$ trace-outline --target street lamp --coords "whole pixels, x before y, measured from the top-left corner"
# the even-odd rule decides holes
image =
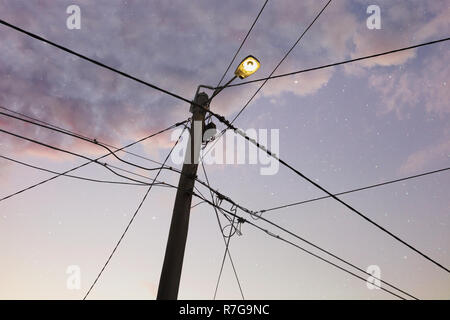
[[[246,78],[256,72],[260,67],[260,62],[254,57],[250,55],[249,55],[240,63],[235,72],[235,75],[242,79]]]
[[[200,85],[197,90],[197,95],[201,87],[215,90],[211,96],[208,101],[208,105],[214,97],[218,95],[223,89],[227,87],[238,77],[241,79],[245,79],[254,73],[259,69],[261,64],[258,59],[251,55],[249,55],[240,62],[234,73],[234,76],[224,85],[220,87],[214,88],[208,86]],[[208,141],[212,139],[216,136],[217,132],[216,126],[211,119],[211,114],[204,120],[209,121],[204,128],[204,132],[206,132],[206,136],[203,137],[203,142]]]
[[[185,159],[180,176],[172,217],[162,270],[158,289],[157,300],[173,300],[177,299],[182,268],[188,231],[190,211],[195,180],[197,173],[198,163],[204,128],[215,130],[215,124],[210,121],[205,127],[205,112],[213,98],[238,77],[243,79],[256,72],[260,66],[260,62],[252,56],[247,56],[239,65],[235,72],[234,77],[223,86],[217,88],[213,88],[205,86],[199,86],[191,108],[192,116],[189,141],[188,143],[190,152],[186,152]],[[198,93],[201,87],[215,90],[210,99],[205,93]],[[201,121],[201,127],[197,129],[195,123]],[[195,134],[200,129],[201,135]]]
[[[251,55],[250,55],[243,59],[236,69],[233,77],[224,85],[220,87],[215,88],[213,93],[209,100],[209,102],[216,96],[225,88],[228,87],[238,76],[240,79],[244,79],[255,73],[259,69],[261,64],[258,59]],[[210,87],[202,85],[198,87],[197,94],[201,86],[202,87],[212,89]]]

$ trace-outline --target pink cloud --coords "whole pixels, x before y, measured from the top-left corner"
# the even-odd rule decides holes
[[[444,53],[438,52],[434,53],[425,59],[419,68],[398,69],[388,74],[374,74],[369,77],[369,85],[379,93],[383,103],[383,108],[382,113],[395,112],[401,118],[407,109],[419,106],[421,104],[425,107],[426,111],[441,116],[450,112],[450,91],[448,88],[448,82],[450,78],[450,69],[447,67],[450,63],[450,52],[443,47]]]
[[[95,58],[186,96],[194,92],[198,81],[209,85],[218,80],[219,73],[210,71],[223,70],[231,57],[229,53],[238,47],[249,26],[249,12],[260,9],[260,2],[223,4],[217,9],[217,4],[195,10],[182,1],[178,2],[179,7],[175,10],[160,3],[145,4],[152,10],[142,10],[143,3],[131,2],[129,7],[115,10],[113,6],[105,8],[88,3],[84,4],[87,27],[96,29],[99,42],[81,31],[77,37],[71,37],[64,28],[59,29],[42,22],[55,16],[62,8],[47,0],[37,5],[29,1],[18,6],[13,1],[4,5],[5,17],[13,23],[23,22],[26,28],[86,53]],[[156,131],[188,116],[187,105],[112,74],[9,30],[2,28],[0,32],[4,40],[0,45],[0,104],[100,140],[117,145],[143,136],[148,131]],[[410,43],[412,34],[419,40],[435,36],[448,27],[449,15],[447,2],[437,0],[430,3],[413,0],[413,10],[392,2],[383,2],[383,27],[396,21],[411,28],[406,32],[392,28],[381,33],[367,30],[364,18],[352,11],[353,1],[334,1],[277,72],[283,72],[355,56],[396,48],[401,43]],[[251,50],[265,59],[259,75],[263,76],[269,73],[293,42],[321,8],[324,2],[287,0],[280,4],[269,4],[241,53]],[[328,83],[336,70],[328,69],[317,72],[270,81],[258,97],[277,97],[287,92],[302,96],[314,94]],[[384,86],[382,76],[373,74],[369,83],[378,90],[387,103],[388,111],[415,104],[420,97],[417,83],[409,83],[410,78],[418,75],[398,76],[389,83],[397,89],[393,90]],[[227,116],[240,109],[257,87],[250,85],[226,90],[214,101],[214,110]],[[448,98],[446,86],[440,87],[430,74],[424,81],[433,84],[425,107],[431,112],[444,112]],[[411,51],[358,63],[359,72],[378,66],[400,65],[414,58],[417,52]],[[8,128],[20,129],[22,133],[62,146],[74,144],[44,131],[11,123],[5,123]],[[143,146],[146,152],[156,156],[159,149],[166,149],[171,145],[167,136],[154,139],[154,143]],[[27,144],[25,152],[53,157],[54,152],[46,153]],[[96,150],[83,143],[75,144],[81,153],[95,154]],[[35,14],[36,6],[47,9],[42,14],[42,20],[28,19]],[[93,18],[100,9],[108,18],[107,25]],[[149,20],[144,11],[163,13]],[[128,13],[133,13],[136,23],[127,23]],[[187,32],[179,32],[187,26],[193,27]],[[110,42],[111,33],[120,35]],[[212,17],[198,22],[203,15]],[[416,13],[423,12],[428,9],[426,17]],[[149,28],[159,31],[149,33]]]
[[[321,88],[326,85],[331,78],[333,74],[334,69],[325,69],[306,75],[302,75],[291,77],[280,78],[273,81],[269,81],[266,86],[263,92],[263,96],[275,97],[279,96],[283,93],[289,92],[301,96],[309,95],[315,93]]]
[[[400,173],[405,175],[408,174],[412,174],[416,173],[425,169],[434,162],[445,160],[447,163],[450,158],[450,139],[447,139],[436,144],[428,147],[424,149],[411,154],[401,166],[399,170]]]
[[[370,30],[365,27],[365,21],[361,22],[353,37],[353,41],[354,48],[351,54],[351,58],[355,58],[376,53],[387,51],[432,39],[436,39],[442,36],[442,31],[450,29],[450,8],[445,0],[437,0],[432,2],[428,2],[417,0],[410,0],[406,8],[404,2],[398,2],[390,1],[381,3],[381,12],[382,30]],[[378,66],[390,66],[401,65],[416,57],[417,50],[415,49],[379,57],[362,61],[345,66],[345,70],[350,74],[360,75],[365,69],[369,69]]]

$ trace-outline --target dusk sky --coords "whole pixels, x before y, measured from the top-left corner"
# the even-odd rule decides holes
[[[450,163],[450,47],[447,41],[416,49],[269,81],[234,123],[241,129],[279,129],[279,141],[266,140],[268,148],[279,148],[278,156],[328,190],[335,193],[448,167]],[[199,84],[216,86],[265,1],[261,0],[126,0],[0,0],[0,19],[191,100]],[[0,202],[0,299],[82,299],[107,259],[147,190],[141,186],[101,184],[64,177],[59,178]],[[50,46],[0,24],[0,106],[116,146],[122,146],[191,117],[188,104]],[[450,36],[450,0],[334,0],[274,74],[285,73],[441,39]],[[265,213],[265,217],[364,269],[375,264],[381,269],[381,278],[422,299],[450,299],[450,275],[335,201],[328,199]],[[230,249],[246,299],[396,299],[382,290],[369,290],[365,283],[244,223],[241,234],[232,237]],[[450,264],[450,171],[341,196],[361,212],[448,268]],[[154,187],[105,271],[90,294],[89,299],[156,299],[176,189]],[[243,206],[255,211],[318,197],[325,194],[283,166],[273,175],[260,175],[264,164],[205,164],[211,186]],[[262,67],[247,80],[267,77],[327,2],[323,0],[270,0],[225,78],[230,79],[239,61],[251,54],[259,59]],[[203,203],[192,210],[179,299],[212,299],[225,247],[213,208]],[[0,132],[0,155],[61,173],[87,161],[28,142]],[[93,158],[104,154],[105,148],[0,115],[0,128]],[[54,175],[0,158],[0,199]],[[260,82],[225,89],[211,102],[211,109],[231,120],[260,86]],[[162,162],[174,143],[171,130],[130,148],[132,152]],[[218,290],[217,299],[241,299],[241,295],[228,259]],[[101,166],[91,164],[71,174],[98,179],[123,181]],[[81,30],[68,30],[66,7],[74,4],[81,8]],[[320,255],[326,256],[288,235],[238,209],[238,214]],[[366,23],[370,4],[381,7],[381,30],[369,30]],[[81,289],[67,289],[67,266],[81,267]],[[104,161],[152,178],[155,174],[125,164],[110,156]],[[179,174],[164,169],[158,179],[177,185]],[[121,158],[151,168],[156,164],[119,152]],[[197,184],[202,193],[210,199],[209,190]],[[200,167],[198,178],[206,180]],[[182,167],[170,159],[168,165]],[[220,131],[224,126],[215,120]]]

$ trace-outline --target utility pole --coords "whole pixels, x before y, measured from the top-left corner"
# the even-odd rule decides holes
[[[205,111],[192,103],[191,108],[192,115],[189,141],[179,182],[173,212],[163,266],[158,289],[157,300],[177,300],[186,242],[187,238],[192,197],[198,166],[200,151],[202,143],[204,122],[205,118]],[[208,94],[197,92],[194,102],[208,109]]]

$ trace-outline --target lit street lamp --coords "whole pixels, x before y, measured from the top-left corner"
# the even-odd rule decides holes
[[[216,96],[225,88],[229,86],[236,78],[244,79],[248,77],[254,73],[259,69],[261,64],[258,59],[251,55],[250,55],[243,59],[236,69],[232,78],[224,85],[220,87],[215,88],[208,86],[200,85],[197,90],[196,95],[199,93],[200,88],[205,88],[209,89],[214,90],[212,95],[208,101],[208,106],[212,99]],[[214,137],[217,133],[216,126],[211,120],[204,127],[204,132],[207,132],[207,136],[202,138],[207,141]],[[208,120],[212,117],[210,115],[205,118]]]
[[[190,138],[188,144],[189,148],[186,152],[174,205],[172,217],[162,270],[158,289],[157,300],[176,300],[178,296],[179,285],[181,274],[187,237],[188,232],[190,211],[195,180],[197,173],[198,161],[200,154],[200,148],[205,127],[205,115],[210,103],[212,99],[238,77],[243,79],[255,73],[260,68],[260,63],[254,56],[248,56],[240,63],[235,72],[234,77],[230,80],[222,87],[214,88],[202,85],[198,86],[195,98],[190,110],[192,114],[190,133]],[[201,87],[210,89],[214,91],[210,99],[206,93],[198,93]],[[207,128],[214,129],[215,125],[210,121],[206,126]],[[201,126],[196,126],[196,122],[200,122]],[[196,134],[199,130],[201,134]]]
[[[235,75],[242,79],[246,78],[256,72],[260,67],[260,62],[254,57],[250,55],[243,60],[237,68],[235,72]]]
[[[238,77],[241,79],[244,79],[248,77],[254,73],[260,68],[260,61],[251,55],[249,55],[241,61],[241,62],[236,69],[234,74],[235,74],[233,78],[232,78],[223,86],[215,88],[215,90],[210,99],[210,101],[219,93],[225,88],[228,86]],[[207,87],[205,86],[198,86],[201,87]]]

